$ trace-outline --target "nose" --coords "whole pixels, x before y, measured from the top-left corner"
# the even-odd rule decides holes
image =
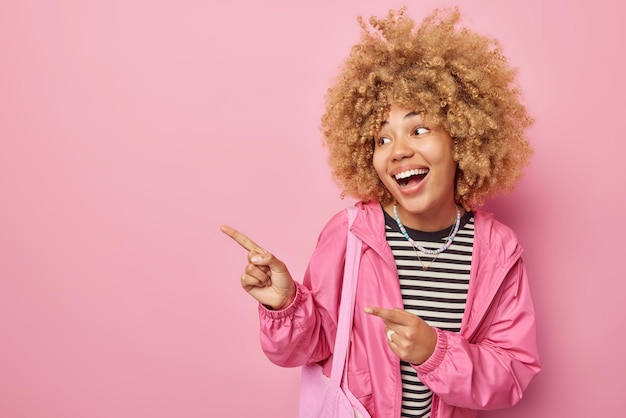
[[[391,154],[392,159],[396,162],[405,158],[409,158],[414,155],[415,151],[411,147],[406,137],[402,137],[397,139],[397,140],[393,142],[393,148]]]

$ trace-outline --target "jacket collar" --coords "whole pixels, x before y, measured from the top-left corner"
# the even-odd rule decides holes
[[[372,201],[370,202],[357,202],[355,205],[358,209],[357,215],[353,224],[351,230],[364,244],[374,250],[384,260],[395,268],[395,262],[386,239],[384,214],[380,203]]]

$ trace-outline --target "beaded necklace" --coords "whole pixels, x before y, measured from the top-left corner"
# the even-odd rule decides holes
[[[456,219],[453,231],[449,236],[445,244],[440,248],[436,250],[431,250],[423,247],[416,243],[408,234],[405,227],[400,220],[398,214],[397,209],[397,205],[394,205],[394,216],[398,226],[402,234],[411,244],[414,248],[426,254],[431,255],[437,255],[444,251],[448,249],[452,243],[459,229],[460,225],[460,210],[456,207]]]

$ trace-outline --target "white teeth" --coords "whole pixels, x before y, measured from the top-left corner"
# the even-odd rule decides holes
[[[407,178],[411,176],[416,175],[427,174],[429,170],[427,169],[413,169],[415,170],[410,170],[399,173],[394,176],[397,180]]]

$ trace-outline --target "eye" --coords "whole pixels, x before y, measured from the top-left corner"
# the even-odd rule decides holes
[[[376,139],[376,146],[379,146],[384,145],[391,142],[391,141],[389,138],[385,137],[380,137]]]
[[[430,132],[430,129],[429,129],[425,127],[418,127],[414,129],[413,134],[413,135],[418,136],[420,136]]]

